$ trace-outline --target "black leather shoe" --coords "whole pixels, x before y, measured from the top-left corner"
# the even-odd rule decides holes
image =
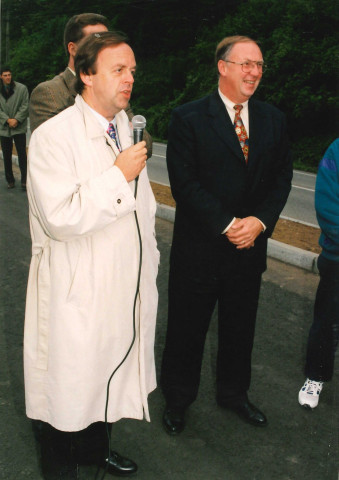
[[[137,472],[138,468],[135,462],[127,458],[123,457],[115,451],[111,451],[109,459],[105,459],[97,465],[104,469],[109,474],[123,477],[132,476]]]
[[[163,416],[163,425],[166,431],[170,435],[177,435],[181,433],[185,428],[184,409],[176,408],[171,408],[167,406],[165,409]]]
[[[266,426],[268,422],[264,414],[256,407],[247,400],[233,407],[225,407],[232,410],[238,414],[240,418],[249,423],[255,426]]]

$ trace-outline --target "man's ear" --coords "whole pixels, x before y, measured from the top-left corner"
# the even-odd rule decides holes
[[[69,42],[67,46],[68,52],[70,56],[74,58],[77,50],[77,44],[73,42]]]
[[[221,60],[219,60],[217,65],[220,76],[225,77],[227,74],[227,63],[225,61]]]
[[[84,85],[88,86],[92,86],[92,74],[87,74],[83,72],[80,72],[80,77]]]

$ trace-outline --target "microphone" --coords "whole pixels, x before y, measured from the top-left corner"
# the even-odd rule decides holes
[[[137,115],[132,118],[133,134],[133,139],[135,145],[137,143],[143,140],[143,130],[145,129],[146,125],[146,118],[141,115]]]

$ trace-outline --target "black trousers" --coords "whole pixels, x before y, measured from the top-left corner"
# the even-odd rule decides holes
[[[338,345],[339,333],[339,262],[331,261],[321,255],[318,258],[318,267],[320,275],[320,281],[318,287],[315,301],[313,322],[309,332],[305,370],[306,377],[318,381],[330,381],[333,375],[335,357],[335,353]]]
[[[214,307],[218,301],[218,346],[216,376],[217,388],[217,401],[226,406],[232,406],[247,398],[247,391],[250,385],[251,375],[251,356],[254,338],[256,318],[261,281],[261,273],[249,274],[245,265],[236,271],[233,275],[220,279],[212,289],[207,289],[203,294],[201,289],[195,289],[193,283],[185,286],[178,279],[173,270],[170,271],[169,290],[168,324],[166,342],[163,357],[160,383],[167,403],[174,407],[187,408],[196,398],[199,386],[202,360],[205,341]]]
[[[18,155],[19,166],[21,174],[21,184],[26,184],[27,168],[26,140],[26,133],[14,135],[11,137],[1,137],[1,146],[3,154],[4,161],[5,175],[7,183],[15,183],[12,167],[12,157],[13,141],[14,141]]]
[[[108,424],[108,435],[104,422],[97,422],[92,424],[84,430],[73,432],[64,432],[56,429],[47,423],[39,421],[33,421],[33,430],[36,438],[39,442],[41,446],[41,464],[44,478],[50,479],[59,478],[60,472],[72,472],[76,470],[76,465],[97,465],[107,458],[109,453],[109,443],[108,436],[111,432],[111,424]]]

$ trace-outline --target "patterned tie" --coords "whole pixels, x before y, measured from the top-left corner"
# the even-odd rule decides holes
[[[121,149],[119,144],[117,140],[117,136],[115,128],[113,124],[114,123],[109,123],[109,125],[107,131],[108,135],[111,137],[119,151],[120,153],[121,151]]]
[[[235,114],[234,123],[235,131],[239,139],[240,145],[242,149],[245,159],[247,165],[248,160],[249,148],[249,141],[246,130],[241,119],[240,114],[243,107],[241,104],[238,104],[233,107],[236,113]]]

